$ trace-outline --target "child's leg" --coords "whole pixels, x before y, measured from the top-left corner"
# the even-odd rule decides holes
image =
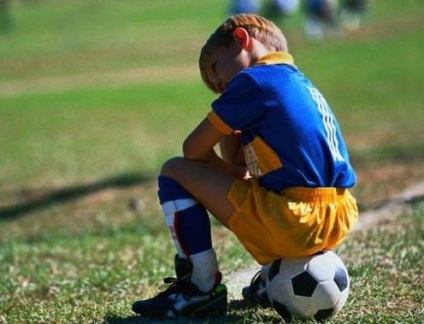
[[[198,253],[212,248],[209,217],[205,208],[177,182],[171,178],[161,175],[158,179],[158,185],[159,189],[158,194],[162,209],[179,257],[188,259],[189,255]]]
[[[234,178],[202,162],[189,160],[181,158],[174,158],[164,164],[159,181],[159,198],[179,256],[183,258],[188,258],[193,264],[193,272],[190,279],[204,291],[210,290],[220,278],[215,277],[218,273],[218,267],[215,253],[212,248],[210,222],[206,208],[225,225],[235,209],[226,197]]]
[[[242,294],[243,298],[251,303],[260,305],[265,308],[270,307],[271,305],[267,295],[266,284],[266,277],[268,274],[270,264],[261,267],[261,268],[253,277],[249,286],[244,287],[242,290]]]
[[[174,158],[165,163],[160,174],[174,179],[178,183],[189,193],[216,218],[224,225],[228,227],[228,221],[235,211],[233,204],[229,201],[227,195],[235,179],[234,177],[219,170],[201,161],[188,160],[183,158]]]
[[[205,292],[212,290],[220,279],[216,256],[212,246],[210,221],[206,209],[177,182],[171,178],[161,175],[158,179],[159,191],[158,193],[161,205],[178,254],[179,258],[190,260],[193,266],[190,276],[190,280],[200,289]]]
[[[161,316],[171,318],[181,315],[211,316],[225,315],[227,307],[227,291],[225,286],[220,284],[221,276],[218,270],[216,255],[212,247],[209,218],[206,209],[226,225],[235,209],[226,197],[234,178],[204,163],[197,161],[191,161],[181,158],[175,158],[165,163],[159,178],[159,193],[160,201],[175,243],[178,253],[175,263],[177,275],[177,280],[166,290],[154,297],[148,299],[137,301],[133,304],[133,311],[144,316],[153,317]]]

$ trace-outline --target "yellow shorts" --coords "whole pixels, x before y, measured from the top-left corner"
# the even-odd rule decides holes
[[[229,220],[229,227],[246,249],[259,263],[263,265],[280,258],[287,257],[291,258],[308,256],[325,249],[332,249],[342,242],[358,219],[358,210],[355,198],[350,193],[347,189],[331,188],[312,188],[296,187],[283,190],[281,194],[274,193],[260,186],[257,180],[251,179],[247,181],[237,179],[233,184],[228,194],[228,198],[234,205],[236,210]]]

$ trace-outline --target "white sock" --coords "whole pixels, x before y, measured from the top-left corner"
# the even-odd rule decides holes
[[[174,223],[175,225],[175,213],[191,207],[199,203],[194,199],[185,198],[187,199],[181,199],[170,201],[165,202],[161,205],[163,213],[165,216],[166,221],[179,257],[182,258],[187,259],[188,257],[184,252],[178,239],[177,232],[176,234]]]
[[[218,267],[217,258],[214,250],[210,249],[196,254],[190,255],[190,259],[193,265],[193,271],[190,280],[201,290],[205,292],[210,292],[214,287],[216,279],[216,275],[218,271]]]

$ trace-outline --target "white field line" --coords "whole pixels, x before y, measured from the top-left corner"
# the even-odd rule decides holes
[[[398,196],[383,204],[378,208],[360,213],[359,219],[353,230],[353,231],[364,230],[368,229],[371,226],[386,219],[390,219],[395,217],[405,210],[406,205],[416,199],[424,199],[424,179],[423,179],[410,187]]]

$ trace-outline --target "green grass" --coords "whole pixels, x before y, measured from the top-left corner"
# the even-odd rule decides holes
[[[169,254],[171,247],[167,236],[139,225],[134,227],[123,227],[118,230],[100,228],[96,231],[75,237],[60,232],[47,237],[3,243],[0,249],[1,292],[0,303],[7,322],[100,322],[104,320],[114,323],[125,323],[138,322],[128,310],[133,300],[152,293],[160,288],[159,282],[173,270]],[[353,234],[338,250],[350,272],[351,280],[351,294],[345,308],[331,323],[420,323],[424,318],[423,299],[424,285],[421,268],[424,250],[423,239],[424,205],[415,205],[415,210],[366,232]],[[272,311],[251,309],[234,299],[230,304],[228,319],[235,323],[278,322],[278,317]],[[225,245],[216,246],[225,275],[243,267],[249,260],[233,239],[227,239]],[[210,323],[221,323],[222,319]]]
[[[113,89],[84,89],[65,92],[30,95],[2,99],[1,115],[7,122],[1,130],[10,139],[2,144],[3,162],[14,170],[7,169],[2,172],[1,182],[5,185],[9,183],[28,185],[28,178],[32,178],[38,184],[50,179],[60,181],[53,184],[74,183],[98,179],[105,175],[135,170],[150,174],[156,170],[159,163],[167,157],[177,154],[180,150],[182,137],[206,114],[206,109],[195,109],[203,106],[204,90],[199,82],[191,82],[180,85],[176,84],[144,85]],[[167,127],[162,129],[161,125],[172,125],[175,119],[179,120],[177,127]],[[183,103],[191,104],[187,107],[182,107]]]
[[[197,72],[198,51],[205,39],[225,17],[227,1],[179,1],[151,0],[118,2],[109,0],[75,2],[46,0],[13,2],[11,8],[12,27],[0,37],[0,323],[143,323],[129,311],[132,301],[157,293],[163,278],[172,274],[172,246],[157,202],[155,177],[163,161],[180,152],[183,138],[208,111],[213,96],[203,87]],[[424,8],[419,0],[397,1],[374,1],[361,30],[341,38],[310,42],[303,36],[301,15],[281,24],[286,34],[296,63],[323,91],[336,112],[358,173],[358,184],[353,190],[361,206],[387,200],[424,177],[424,144],[421,90],[424,52],[422,23]],[[338,250],[351,274],[351,295],[344,309],[331,323],[424,323],[423,297],[423,204],[415,204],[404,214],[363,232],[355,232]],[[227,231],[214,222],[213,232],[222,270],[227,280],[239,270],[251,266],[252,260]],[[231,301],[227,322],[238,323],[279,322],[273,311],[250,309],[236,298]]]

